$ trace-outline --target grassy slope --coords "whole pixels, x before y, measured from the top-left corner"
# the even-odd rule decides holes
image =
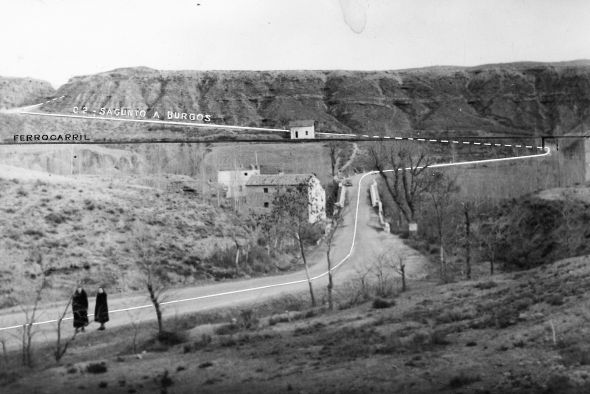
[[[217,249],[233,243],[225,237],[228,232],[234,232],[239,238],[247,235],[233,215],[199,202],[194,195],[175,191],[167,191],[134,185],[134,178],[82,177],[71,179],[23,170],[12,169],[0,178],[0,271],[1,305],[9,304],[8,295],[18,296],[34,282],[42,270],[34,262],[31,253],[37,249],[43,254],[45,269],[49,274],[49,298],[60,297],[69,292],[76,280],[83,280],[90,284],[106,284],[115,292],[137,288],[141,280],[135,267],[140,255],[135,245],[136,238],[146,231],[151,233],[153,243],[160,246],[154,255],[166,268],[171,283],[187,283],[210,278],[215,274],[206,259]],[[25,178],[32,174],[37,175],[28,180],[11,179],[15,177]]]
[[[461,392],[578,393],[590,389],[590,349],[587,343],[590,294],[590,257],[559,261],[536,270],[441,286],[431,283],[412,283],[410,291],[397,297],[395,306],[388,309],[373,309],[367,304],[332,313],[325,313],[292,322],[285,321],[270,325],[261,323],[259,328],[218,335],[213,333],[211,325],[190,329],[194,324],[185,324],[190,340],[161,352],[147,352],[140,359],[131,355],[131,331],[120,331],[107,339],[98,332],[79,338],[62,366],[41,366],[32,372],[5,376],[16,381],[7,387],[7,392],[55,392],[64,387],[76,387],[87,392],[104,392],[98,385],[106,383],[109,392],[160,392],[163,373],[167,370],[172,383],[171,392],[284,392],[293,390],[301,392],[365,392],[454,393]],[[105,374],[81,373],[90,362],[105,362],[108,370]],[[203,333],[211,334],[211,342],[203,340]],[[147,330],[143,329],[140,341],[145,341]],[[554,343],[551,326],[556,330]]]

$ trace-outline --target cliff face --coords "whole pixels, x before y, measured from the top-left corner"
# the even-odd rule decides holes
[[[43,101],[45,98],[53,96],[56,92],[48,82],[29,78],[14,78],[0,77],[0,108],[8,108],[21,106],[29,104],[36,104]]]
[[[528,63],[489,65],[470,68],[447,67],[396,71],[366,72],[342,71],[274,71],[270,72],[240,71],[160,71],[147,68],[119,69],[95,75],[73,78],[58,90],[57,95],[67,95],[65,99],[45,107],[48,111],[71,112],[74,106],[86,106],[91,110],[126,107],[144,109],[150,114],[157,110],[162,117],[168,111],[211,114],[213,123],[254,126],[284,127],[290,119],[316,119],[322,131],[390,135],[422,129],[439,133],[452,130],[458,132],[488,132],[530,135],[541,134],[558,134],[583,130],[590,122],[590,62],[552,63]]]

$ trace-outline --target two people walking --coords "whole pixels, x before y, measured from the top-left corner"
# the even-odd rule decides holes
[[[88,298],[86,293],[83,288],[78,287],[73,294],[72,302],[73,320],[73,325],[77,333],[80,331],[85,332],[85,327],[89,324],[88,313]],[[107,298],[107,294],[102,287],[99,287],[96,297],[94,317],[94,321],[95,321],[101,324],[99,330],[105,330],[105,323],[109,321]]]

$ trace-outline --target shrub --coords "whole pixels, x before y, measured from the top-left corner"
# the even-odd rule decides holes
[[[239,319],[239,323],[242,327],[246,329],[250,329],[254,328],[258,326],[258,320],[255,316],[254,311],[251,309],[245,309],[240,311]]]
[[[169,346],[174,346],[183,343],[187,341],[187,337],[185,333],[173,332],[167,331],[163,331],[157,334],[157,341],[164,345]]]
[[[437,323],[441,323],[443,324],[447,323],[456,322],[472,318],[472,316],[468,313],[464,312],[458,308],[453,308],[451,309],[442,311],[436,318]]]
[[[86,366],[86,371],[89,373],[95,374],[106,373],[107,371],[107,367],[104,361],[100,363],[91,363]]]
[[[544,301],[550,305],[556,306],[563,305],[564,301],[564,299],[562,295],[558,294],[551,294],[546,297],[545,297]]]
[[[586,344],[583,338],[570,337],[558,342],[558,351],[562,357],[563,363],[566,365],[590,365],[590,345]]]
[[[23,234],[31,236],[36,238],[40,238],[44,236],[44,234],[41,230],[33,229],[28,229],[24,231]]]
[[[64,215],[57,213],[51,213],[45,216],[45,220],[50,223],[56,224],[60,224],[66,221],[67,219]]]
[[[240,330],[240,328],[237,324],[232,322],[233,323],[229,323],[221,325],[214,329],[216,335],[232,335],[236,333]]]
[[[172,380],[169,376],[168,370],[165,370],[160,380],[161,387],[164,388],[169,387],[173,385],[173,381]]]
[[[478,376],[471,376],[464,374],[466,373],[462,373],[458,375],[451,378],[449,382],[449,387],[453,388],[457,388],[465,386],[482,379]]]
[[[497,283],[491,280],[490,281],[482,282],[480,282],[474,285],[475,288],[482,290],[484,290],[492,288],[497,287]]]
[[[395,301],[391,300],[387,300],[380,298],[375,298],[372,303],[372,307],[376,309],[382,309],[391,307],[395,305]]]

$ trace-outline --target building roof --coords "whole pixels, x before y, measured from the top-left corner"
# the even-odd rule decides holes
[[[304,127],[313,126],[315,125],[315,121],[313,120],[296,120],[294,121],[290,121],[288,125],[288,127]]]
[[[266,174],[262,175],[254,175],[247,181],[246,186],[288,186],[304,184],[308,182],[315,175],[311,174]]]

